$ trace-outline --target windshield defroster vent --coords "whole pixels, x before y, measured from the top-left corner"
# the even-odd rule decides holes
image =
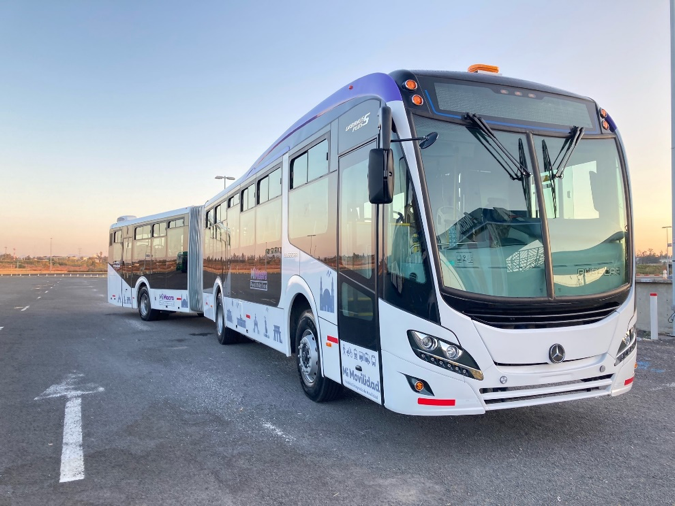
[[[556,300],[550,301],[534,300],[530,302],[525,300],[518,302],[511,301],[497,302],[493,300],[470,299],[466,297],[458,297],[444,293],[443,298],[449,305],[475,321],[491,326],[504,329],[530,329],[564,327],[593,324],[611,315],[624,301],[628,293],[627,289],[600,300],[582,299],[574,301],[566,301]]]
[[[562,312],[552,312],[532,314],[524,314],[522,309],[514,311],[501,311],[497,313],[465,312],[466,315],[479,322],[495,327],[507,329],[520,329],[537,328],[560,327],[591,324],[601,320],[607,317],[616,310],[619,304],[614,304],[609,307],[589,309],[584,311]]]

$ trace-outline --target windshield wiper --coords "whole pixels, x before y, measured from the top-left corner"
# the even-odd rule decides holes
[[[555,176],[554,172],[546,142],[545,140],[542,140],[542,153],[544,164],[544,169],[548,175],[551,188],[551,192],[553,207],[553,217],[557,217],[557,204],[555,184]]]
[[[553,163],[552,166],[554,166],[555,178],[562,178],[567,164],[584,133],[585,128],[573,126],[571,133],[565,140],[561,149]],[[562,153],[563,156],[559,163],[557,163]]]
[[[488,151],[502,167],[513,180],[521,180],[525,177],[531,176],[531,174],[525,166],[511,154],[505,146],[501,143],[492,130],[480,116],[468,112],[464,118],[471,122],[479,130],[482,135],[472,132],[474,136]]]
[[[527,161],[524,149],[525,148],[521,137],[518,141],[519,159],[520,164],[528,173],[528,177],[520,177],[524,197],[526,202],[526,206],[528,214],[528,216],[531,216],[532,207],[530,187],[529,175],[531,175],[528,170],[527,165]]]

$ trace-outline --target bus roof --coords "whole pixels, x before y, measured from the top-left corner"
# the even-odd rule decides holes
[[[190,206],[181,208],[170,211],[127,220],[120,221],[115,223],[110,226],[110,230],[126,226],[140,224],[152,221],[158,221],[188,214],[191,208],[196,206]]]
[[[386,102],[397,100],[401,100],[401,94],[398,86],[390,75],[382,73],[373,73],[360,78],[342,87],[299,119],[278,138],[256,161],[253,165],[245,174],[231,185],[235,187],[287,151],[293,146],[284,145],[284,140],[290,137],[294,132],[340,105],[355,98],[361,97],[378,96]]]

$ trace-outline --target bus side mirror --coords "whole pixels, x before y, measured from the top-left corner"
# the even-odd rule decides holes
[[[368,179],[369,201],[373,204],[387,204],[392,202],[394,190],[394,166],[393,151],[390,149],[372,149],[369,154],[368,173]]]

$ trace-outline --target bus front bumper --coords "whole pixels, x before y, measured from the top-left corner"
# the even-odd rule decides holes
[[[484,414],[486,411],[539,405],[602,396],[616,396],[627,392],[632,388],[637,354],[636,349],[618,365],[614,365],[615,358],[608,354],[560,364],[544,364],[529,366],[499,366],[494,364],[484,371],[484,379],[479,381],[448,372],[421,361],[417,363],[402,359],[386,351],[382,352],[384,399],[386,408],[403,414],[429,416]],[[428,383],[433,395],[417,393],[411,386],[409,378],[416,378]]]

